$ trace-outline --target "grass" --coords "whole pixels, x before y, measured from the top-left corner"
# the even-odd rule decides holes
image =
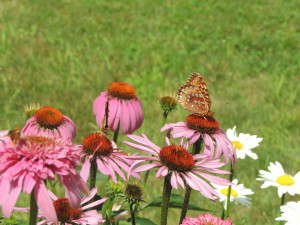
[[[157,104],[157,96],[166,91],[175,92],[179,86],[185,82],[191,73],[197,71],[205,76],[212,100],[212,109],[224,130],[236,125],[239,132],[255,134],[265,139],[257,150],[258,160],[245,159],[238,162],[236,178],[254,191],[251,210],[244,207],[233,206],[231,215],[236,224],[280,224],[273,219],[279,216],[280,199],[276,197],[276,190],[271,188],[263,190],[259,188],[261,184],[255,180],[259,169],[267,169],[269,162],[280,161],[286,170],[292,175],[299,171],[299,118],[300,44],[299,13],[300,2],[294,1],[227,1],[202,1],[190,0],[160,1],[156,0],[112,1],[19,1],[2,0],[0,4],[0,87],[2,91],[0,99],[0,129],[10,129],[24,124],[23,107],[30,102],[38,102],[56,107],[72,118],[77,126],[77,134],[76,143],[95,128],[95,120],[92,113],[92,103],[101,91],[105,91],[109,83],[116,81],[128,82],[135,87],[144,107],[145,121],[141,129],[135,133],[145,133],[151,138],[157,139],[161,121],[155,122],[162,114]],[[169,122],[183,121],[187,113],[180,107],[179,110],[168,118]],[[193,201],[214,209],[213,205],[205,200],[199,194],[193,193]],[[161,182],[152,193],[146,190],[148,200],[161,192]],[[170,224],[178,221],[178,211],[172,210],[170,216]],[[157,223],[158,210],[148,210],[146,214],[151,216]],[[287,200],[299,200],[299,196],[295,197],[288,196]]]

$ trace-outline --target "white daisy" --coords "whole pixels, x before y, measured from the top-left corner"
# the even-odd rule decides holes
[[[253,135],[241,133],[237,136],[236,131],[236,126],[234,126],[233,129],[228,129],[226,133],[228,138],[232,143],[236,151],[237,157],[238,158],[244,159],[246,155],[254,159],[256,159],[258,158],[256,154],[250,150],[256,147],[260,145],[259,144],[263,139],[264,138],[259,138],[255,135]]]
[[[250,195],[254,193],[251,189],[247,188],[245,188],[243,184],[237,184],[239,180],[235,179],[232,181],[233,185],[231,187],[230,201],[232,202],[233,200],[235,203],[235,204],[239,203],[248,207],[249,209],[250,207],[250,200],[252,200],[248,197],[246,197],[246,195]],[[226,210],[227,201],[228,189],[229,186],[225,186],[217,185],[212,183],[216,191],[219,195],[220,197],[219,201],[222,202],[223,202],[223,206]]]
[[[262,178],[258,178],[255,180],[264,181],[263,186],[262,184],[261,188],[266,188],[270,186],[273,186],[278,187],[278,194],[281,198],[283,194],[288,192],[291,195],[300,194],[300,172],[297,173],[294,177],[285,173],[280,163],[276,161],[275,164],[271,162],[269,167],[268,168],[270,172],[262,170],[259,171],[259,176]]]
[[[281,217],[276,218],[276,220],[284,220],[288,223],[285,223],[285,225],[299,225],[300,223],[300,201],[296,202],[288,202],[287,204],[280,207],[281,213],[282,211]]]

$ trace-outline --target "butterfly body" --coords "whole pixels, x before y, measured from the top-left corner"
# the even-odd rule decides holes
[[[206,84],[202,76],[198,73],[194,73],[189,79],[186,84],[182,85],[178,90],[178,100],[181,105],[186,109],[192,113],[201,116],[210,116],[214,114],[210,110],[211,102]]]

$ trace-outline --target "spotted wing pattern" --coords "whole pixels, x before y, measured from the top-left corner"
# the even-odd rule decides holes
[[[194,73],[189,79],[186,84],[182,85],[178,90],[178,100],[181,105],[186,109],[192,113],[196,114],[200,116],[205,116],[212,115],[212,111],[211,113],[210,110],[211,103],[207,87],[205,82],[202,76],[198,73]]]

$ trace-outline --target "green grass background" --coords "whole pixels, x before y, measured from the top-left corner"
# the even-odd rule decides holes
[[[112,82],[117,81],[128,82],[134,86],[143,104],[145,119],[143,126],[136,134],[143,132],[153,139],[157,141],[162,113],[157,102],[157,97],[167,91],[176,93],[178,87],[184,83],[192,72],[200,72],[206,80],[212,101],[212,108],[223,129],[231,128],[236,124],[238,132],[254,134],[264,138],[260,146],[255,150],[260,158],[256,161],[248,158],[238,161],[236,169],[236,177],[254,192],[251,209],[241,206],[233,206],[231,216],[235,224],[280,224],[273,219],[279,216],[280,201],[274,188],[260,189],[261,182],[254,181],[260,169],[266,170],[269,163],[278,160],[292,176],[299,171],[300,159],[299,121],[300,63],[300,24],[300,1],[268,0],[238,1],[188,0],[160,1],[156,0],[82,1],[69,0],[61,1],[27,1],[1,0],[0,5],[0,129],[10,129],[24,124],[23,106],[31,102],[38,102],[44,105],[54,106],[73,119],[77,127],[76,143],[96,128],[92,109],[93,100]],[[163,181],[157,181],[153,179],[149,181],[157,186],[145,190],[147,201],[160,194]],[[170,115],[168,122],[183,121],[188,113],[180,106],[178,111]],[[215,205],[204,199],[200,194],[193,193],[193,201],[211,209],[216,209]],[[158,222],[159,210],[149,209],[143,214]],[[179,218],[179,211],[171,209],[169,224],[176,224]],[[299,197],[288,196],[287,200],[299,200]],[[127,138],[120,135],[120,142]],[[128,150],[126,146],[120,145],[121,149]],[[18,214],[24,219],[24,215]]]

